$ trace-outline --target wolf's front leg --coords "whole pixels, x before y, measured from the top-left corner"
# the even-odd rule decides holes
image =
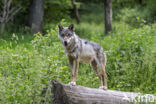
[[[73,72],[74,70],[72,78],[72,82],[75,82],[75,86],[76,85],[76,81],[78,73],[79,65],[79,58],[78,56],[75,60],[75,66]]]
[[[72,58],[70,56],[69,60],[71,73],[72,79],[72,81],[68,84],[74,85],[72,86],[76,85],[76,80],[79,66],[79,58],[74,59]],[[74,65],[74,61],[75,59],[75,67]]]
[[[70,56],[68,56],[68,57],[70,68],[71,75],[72,79],[70,83],[68,84],[72,85],[76,85],[76,82],[73,82],[74,70],[74,58]]]

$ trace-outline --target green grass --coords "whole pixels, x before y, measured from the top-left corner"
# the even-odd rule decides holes
[[[53,24],[54,25],[49,25],[52,29],[48,29],[45,36],[43,36],[40,34],[35,34],[35,36],[27,34],[19,33],[9,34],[11,33],[6,33],[5,37],[0,40],[0,103],[2,104],[17,103],[22,104],[37,103],[41,103],[41,101],[45,101],[47,104],[51,101],[51,97],[50,88],[43,96],[42,93],[43,89],[47,84],[50,85],[50,80],[59,80],[64,83],[68,83],[70,80],[70,74],[68,65],[68,61],[61,43],[58,38],[58,31],[57,26]],[[139,28],[135,28],[128,24],[123,22],[115,22],[113,27],[114,31],[107,36],[104,36],[104,24],[98,22],[92,18],[90,24],[90,21],[83,21],[81,25],[76,25],[76,33],[81,37],[101,44],[106,52],[108,61],[107,62],[106,71],[108,75],[108,81],[109,89],[126,91],[130,91],[146,93],[156,94],[156,79],[156,39],[156,24],[148,25],[143,25]],[[85,64],[80,65],[78,80],[77,78],[77,84],[85,86],[90,87],[98,88],[98,78],[92,70],[90,66]],[[66,25],[71,23],[62,22],[62,24]],[[87,19],[87,14],[82,17]]]

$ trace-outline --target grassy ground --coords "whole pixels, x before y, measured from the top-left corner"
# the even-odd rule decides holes
[[[67,58],[65,54],[64,55],[64,50],[58,38],[58,31],[57,26],[53,24],[51,28],[47,32],[45,36],[43,36],[40,34],[35,34],[35,36],[27,34],[19,33],[6,33],[6,37],[0,40],[0,103],[4,104],[13,103],[25,104],[30,103],[41,103],[41,100],[43,100],[48,104],[50,101],[50,89],[47,90],[46,94],[42,95],[41,93],[46,84],[49,84],[51,80],[59,80],[64,83],[68,83],[70,80],[70,75]],[[76,32],[80,37],[97,42],[97,43],[101,44],[106,52],[108,61],[106,68],[108,76],[108,80],[109,89],[118,90],[139,92],[156,94],[156,79],[156,47],[156,29],[156,24],[146,25],[141,25],[140,27],[136,28],[123,22],[114,22],[114,32],[108,36],[104,36],[104,32],[103,15],[103,9],[99,10],[100,6],[90,4],[88,8],[82,7],[88,11],[87,14],[83,12],[81,17],[83,20],[81,24],[76,26]],[[98,79],[97,77],[89,65],[82,64],[80,65],[79,76],[77,81],[77,85],[78,84],[89,87],[98,87]],[[90,11],[92,7],[98,9],[92,12]],[[62,24],[68,25],[71,23],[62,22]]]

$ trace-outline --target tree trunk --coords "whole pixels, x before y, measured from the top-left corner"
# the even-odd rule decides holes
[[[137,0],[140,5],[142,5],[142,0]]]
[[[105,16],[105,32],[106,34],[110,32],[112,32],[112,0],[104,0],[104,4]]]
[[[138,97],[138,102],[154,102],[154,100],[155,96],[151,95],[143,95],[136,93],[129,92],[125,92],[109,90],[105,90],[93,88],[89,88],[81,86],[76,86],[66,85],[62,84],[57,81],[53,81],[53,87],[52,91],[54,99],[53,100],[52,104],[136,104],[137,100],[134,99],[137,97]]]
[[[32,0],[30,8],[29,20],[29,24],[31,28],[32,33],[42,32],[40,33],[44,32],[42,30],[43,17],[44,13],[44,9],[43,4],[44,6],[44,0]]]
[[[1,23],[1,27],[0,36],[1,38],[4,31],[5,27],[5,23]]]
[[[80,22],[80,21],[78,9],[77,5],[75,4],[75,0],[71,0],[73,6],[75,17],[78,25]]]

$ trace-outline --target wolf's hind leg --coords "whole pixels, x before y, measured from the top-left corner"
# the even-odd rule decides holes
[[[102,75],[104,79],[104,86],[105,84],[104,88],[105,90],[108,89],[107,80],[108,80],[107,75],[105,69],[105,65],[102,65],[101,70],[102,68]]]

